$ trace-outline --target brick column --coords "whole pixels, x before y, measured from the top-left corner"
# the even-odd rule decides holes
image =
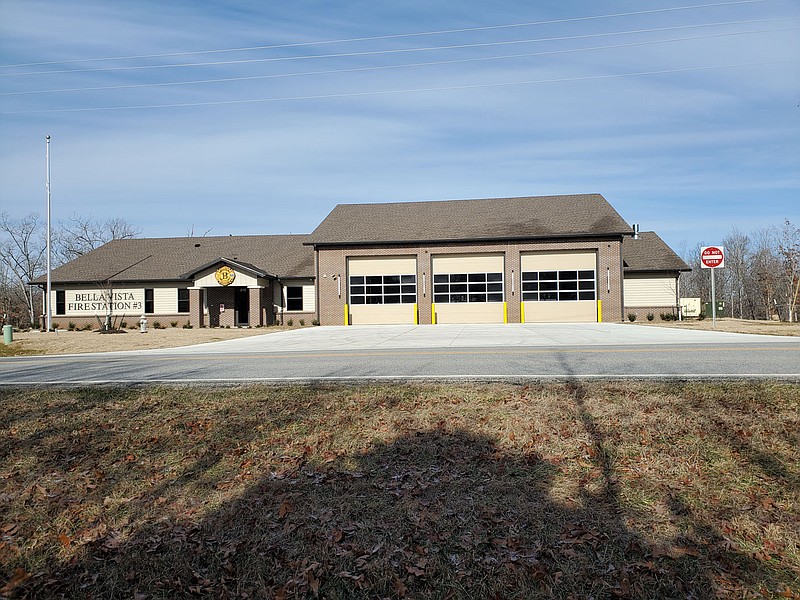
[[[200,328],[205,326],[202,297],[203,288],[189,288],[190,314],[190,324],[194,327]]]
[[[261,309],[262,287],[248,287],[249,303],[249,323],[252,328],[264,324],[261,319],[262,311]]]

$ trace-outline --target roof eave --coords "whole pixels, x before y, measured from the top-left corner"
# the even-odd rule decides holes
[[[633,236],[633,230],[624,231],[616,231],[592,233],[562,234],[553,234],[533,236],[487,237],[452,238],[428,239],[385,240],[375,241],[317,241],[305,242],[304,245],[317,246],[365,246],[404,245],[413,244],[418,245],[452,243],[490,243],[524,241],[533,240],[537,241],[546,240],[581,239],[593,240],[598,239],[605,239],[611,237]]]

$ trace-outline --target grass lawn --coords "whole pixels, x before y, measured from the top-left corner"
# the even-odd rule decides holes
[[[577,384],[564,385],[386,385],[380,386],[92,389],[0,389],[0,596],[19,598],[121,598],[139,600],[180,597],[241,598],[800,598],[800,385],[771,383]]]

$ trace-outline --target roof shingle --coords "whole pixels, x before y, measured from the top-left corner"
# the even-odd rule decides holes
[[[349,244],[385,244],[392,243],[479,240],[497,240],[632,234],[631,228],[601,194],[597,194],[418,202],[337,205],[309,237],[309,242],[318,245]]]
[[[630,238],[625,238],[622,244],[623,263],[625,272],[638,271],[688,271],[692,270],[655,232],[640,232],[638,239]]]
[[[175,281],[190,273],[223,257],[244,262],[262,271],[284,278],[314,276],[312,248],[303,243],[307,241],[308,235],[271,235],[267,236],[232,236],[165,238],[145,238],[114,240],[54,270],[51,276],[54,283],[122,281]],[[40,278],[35,281],[40,284],[44,278]]]

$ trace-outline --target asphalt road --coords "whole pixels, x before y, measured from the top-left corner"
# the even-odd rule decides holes
[[[655,379],[764,378],[800,381],[800,337],[758,336],[629,326],[617,324],[557,325],[538,324],[510,326],[392,326],[312,328],[176,349],[118,353],[0,359],[0,385],[191,383],[300,382],[386,380],[479,380]]]

